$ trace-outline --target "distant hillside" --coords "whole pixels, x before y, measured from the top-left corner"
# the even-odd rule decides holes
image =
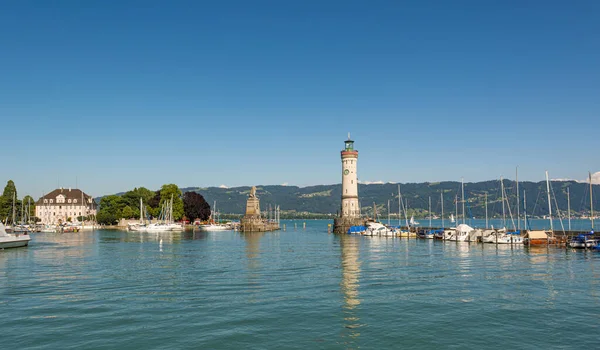
[[[339,210],[341,194],[341,184],[303,187],[274,185],[257,186],[257,195],[260,199],[262,208],[278,204],[283,212],[303,212],[323,214],[336,214]],[[441,214],[440,192],[444,194],[444,212],[446,216],[455,211],[455,196],[461,197],[461,183],[451,181],[432,183],[409,183],[400,185],[403,199],[408,202],[409,211],[417,217],[427,217],[428,199],[431,195],[432,210],[437,216]],[[485,193],[488,193],[488,212],[490,217],[502,215],[500,180],[471,183],[465,183],[465,210],[468,216],[485,217]],[[246,200],[250,187],[223,188],[212,187],[204,188],[182,188],[182,192],[195,191],[203,195],[211,207],[216,200],[218,211],[222,213],[240,214],[244,213]],[[374,202],[376,203],[379,215],[387,215],[387,204],[389,199],[392,213],[398,213],[398,184],[359,184],[360,203],[364,214],[372,215]],[[558,207],[566,212],[567,208],[567,187],[570,191],[571,211],[580,215],[589,214],[589,185],[572,181],[553,181],[551,185]],[[525,190],[527,197],[527,209],[528,215],[540,216],[547,215],[548,211],[546,188],[546,182],[519,182],[521,201]],[[505,208],[507,218],[510,210],[516,216],[516,182],[504,179],[504,186],[510,205]],[[594,207],[600,210],[600,198],[599,185],[594,185]],[[556,204],[553,202],[553,214],[556,210]],[[459,202],[459,214],[463,205]],[[522,204],[520,212],[524,213]]]

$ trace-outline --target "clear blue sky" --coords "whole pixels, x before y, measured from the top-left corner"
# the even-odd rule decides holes
[[[339,152],[349,131],[359,151],[359,179],[365,181],[416,182],[464,179],[468,182],[513,177],[518,165],[520,180],[543,180],[546,168],[553,178],[585,179],[588,171],[599,171],[600,91],[600,1],[155,1],[31,1],[11,0],[0,3],[0,116],[2,123],[2,187],[9,178],[15,181],[20,194],[40,195],[57,187],[79,187],[96,196],[144,186],[154,190],[165,183],[199,187],[274,184],[306,185],[339,183],[341,179]]]

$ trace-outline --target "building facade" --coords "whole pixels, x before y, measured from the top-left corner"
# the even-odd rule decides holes
[[[70,189],[59,188],[41,197],[36,203],[36,217],[40,218],[42,224],[54,225],[64,223],[69,221],[73,222],[77,222],[79,217],[84,217],[95,216],[97,212],[97,207],[92,197],[86,194],[82,191],[78,189]]]

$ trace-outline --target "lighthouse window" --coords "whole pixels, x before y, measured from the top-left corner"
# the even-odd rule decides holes
[[[351,180],[351,184],[353,184],[353,180]]]
[[[351,160],[351,164],[353,164],[353,160]]]
[[[348,191],[346,188],[346,193],[347,195],[347,191]]]

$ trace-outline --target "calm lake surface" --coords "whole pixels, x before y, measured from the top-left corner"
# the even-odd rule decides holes
[[[71,234],[35,233],[29,247],[0,251],[0,333],[9,349],[200,349],[329,348],[333,349],[378,348],[498,348],[597,348],[599,339],[600,295],[600,253],[553,248],[532,248],[407,239],[327,234],[327,221],[306,221],[306,229],[301,228],[303,221],[286,221],[287,231],[244,235],[239,232],[154,234],[104,230]]]

